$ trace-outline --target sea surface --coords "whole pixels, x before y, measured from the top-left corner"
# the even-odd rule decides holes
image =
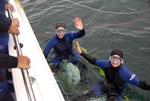
[[[112,49],[119,48],[123,50],[124,54],[125,65],[127,65],[132,71],[138,75],[140,79],[145,80],[150,84],[150,0],[22,0],[22,4],[25,10],[27,16],[39,43],[43,51],[45,45],[46,45],[48,40],[55,35],[54,27],[56,23],[61,22],[66,23],[68,31],[76,30],[73,24],[73,19],[77,16],[81,17],[84,23],[84,27],[86,31],[86,36],[78,40],[83,47],[88,51],[88,53],[98,58],[108,59],[110,53]],[[132,90],[127,93],[130,97],[130,101],[150,101],[150,92],[142,90],[138,88],[131,86]],[[94,76],[94,74],[89,74],[90,77]]]

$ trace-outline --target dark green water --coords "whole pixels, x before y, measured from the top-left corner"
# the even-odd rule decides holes
[[[119,48],[123,50],[125,55],[125,64],[142,79],[150,83],[150,25],[150,0],[23,0],[22,3],[25,9],[27,16],[29,20],[42,49],[46,43],[54,34],[54,25],[58,22],[63,22],[67,24],[68,30],[76,30],[73,25],[72,21],[75,16],[79,16],[83,19],[85,27],[86,32],[86,36],[79,40],[82,46],[83,46],[94,56],[101,58],[108,58],[111,50],[115,48]],[[132,96],[134,100],[130,101],[150,101],[150,92],[145,91],[138,88],[134,88],[128,92],[127,95]],[[89,76],[95,76],[94,74]]]

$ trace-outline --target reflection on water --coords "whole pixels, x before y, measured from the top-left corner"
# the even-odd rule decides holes
[[[24,7],[33,29],[41,46],[45,45],[48,39],[54,35],[54,27],[55,23],[59,22],[63,22],[67,24],[68,30],[76,30],[73,25],[72,21],[75,16],[79,16],[83,18],[87,35],[81,40],[79,39],[81,43],[89,52],[91,54],[98,57],[104,58],[108,58],[110,51],[115,48],[120,48],[124,51],[125,55],[125,59],[126,65],[140,77],[140,78],[149,82],[150,80],[149,76],[150,68],[149,70],[150,64],[150,40],[149,42],[150,36],[150,0],[23,0],[22,3]],[[144,91],[137,88],[139,94],[140,93],[142,97],[143,95],[148,98],[149,92]]]

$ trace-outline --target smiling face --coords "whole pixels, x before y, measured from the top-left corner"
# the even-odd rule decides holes
[[[56,33],[58,37],[58,38],[62,39],[64,36],[66,32],[66,28],[65,30],[63,27],[59,27],[56,29]]]
[[[115,68],[119,67],[122,63],[123,59],[122,61],[122,57],[121,59],[119,55],[112,55],[109,60],[110,60],[111,64],[112,64],[113,68]]]

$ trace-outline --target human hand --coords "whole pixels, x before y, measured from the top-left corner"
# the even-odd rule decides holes
[[[18,35],[19,33],[19,28],[18,30],[19,24],[19,20],[17,18],[13,18],[10,26],[8,32],[13,34]]]
[[[78,41],[75,42],[76,46],[76,49],[79,54],[83,53],[82,52],[82,50],[80,46]]]
[[[9,4],[6,4],[5,8],[6,10],[10,10],[12,13],[14,10],[14,8],[12,4],[8,3]]]
[[[20,55],[16,58],[18,58],[18,63],[17,67],[20,68],[25,69],[29,69],[30,67],[30,59],[29,58],[25,56]]]
[[[15,25],[19,27],[20,26],[18,18],[12,18],[12,22],[11,25]]]
[[[74,23],[74,25],[77,29],[82,30],[83,28],[83,23],[81,18],[79,17],[75,17],[73,21]]]

